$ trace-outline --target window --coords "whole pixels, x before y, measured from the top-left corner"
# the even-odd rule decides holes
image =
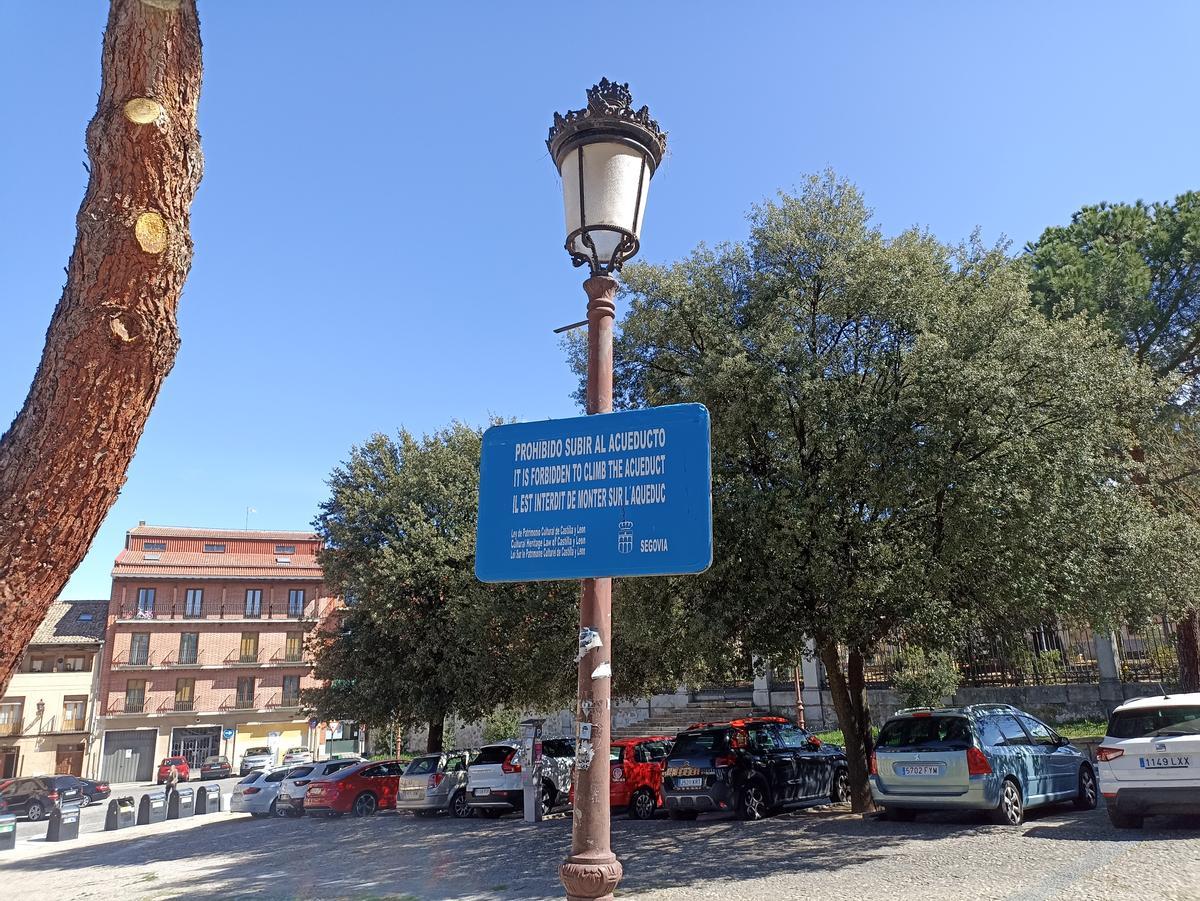
[[[144,541],[143,546],[143,551],[165,551],[167,548],[166,542],[158,541]]]
[[[274,553],[278,555],[291,555],[296,553],[296,545],[276,545],[275,548]]]
[[[192,678],[181,678],[176,680],[174,707],[174,711],[192,711],[194,708],[194,696],[195,680]]]
[[[778,734],[783,747],[791,749],[811,749],[809,744],[811,736],[803,730],[789,723],[777,725]]]
[[[300,688],[300,677],[297,675],[283,676],[282,706],[287,707],[291,707],[298,706],[299,702]]]
[[[226,548],[225,544],[221,543],[205,543],[203,547],[204,553],[224,553]]]
[[[23,701],[0,703],[0,735],[12,736],[21,734],[23,715]]]
[[[262,591],[258,589],[247,589],[245,599],[245,618],[261,618],[261,613]]]
[[[90,612],[84,611],[79,613],[77,617],[77,621],[82,622],[89,622],[93,621],[94,615]]]
[[[146,684],[145,680],[128,680],[126,686],[124,712],[129,713],[139,713],[143,712],[145,700],[145,688]]]
[[[87,697],[66,697],[64,701],[62,717],[62,731],[72,732],[84,731],[87,702]]]
[[[1009,746],[1019,746],[1028,744],[1028,738],[1017,721],[1013,716],[1005,714],[986,716],[979,719],[978,724],[981,742],[986,747]]]
[[[1188,704],[1160,704],[1132,708],[1113,713],[1107,729],[1107,735],[1112,738],[1123,739],[1146,737],[1155,735],[1172,736],[1200,734],[1200,705]]]
[[[877,740],[877,748],[892,750],[908,749],[965,750],[972,745],[970,726],[965,717],[954,715],[933,715],[929,716],[908,716],[890,720],[881,730]]]
[[[241,636],[240,651],[239,661],[243,663],[250,663],[258,661],[259,642],[259,636],[257,632],[243,632]]]
[[[155,597],[156,590],[153,588],[138,588],[137,613],[137,617],[152,617],[154,613]]]
[[[196,588],[186,590],[185,609],[184,614],[185,618],[197,618],[202,615],[203,595],[203,589]]]
[[[1044,724],[1037,720],[1027,716],[1020,716],[1019,719],[1031,735],[1035,745],[1056,746],[1058,744],[1053,732]]]
[[[240,709],[249,709],[254,707],[255,680],[253,677],[240,677],[237,681],[236,707]]]
[[[183,664],[190,664],[195,665],[198,661],[198,633],[193,632],[191,633],[181,633],[180,640],[178,658],[178,663]]]
[[[91,669],[87,664],[90,663],[90,659],[81,655],[75,656],[68,656],[64,658],[64,663],[63,668],[65,672],[80,672]]]
[[[289,590],[288,603],[288,616],[294,618],[298,618],[303,615],[305,600],[305,592],[302,588]]]
[[[128,664],[132,665],[143,666],[149,665],[149,641],[150,637],[149,633],[133,633],[130,638],[130,647]]]
[[[285,651],[285,661],[290,662],[298,662],[302,660],[302,633],[298,632],[290,632],[286,634]]]
[[[143,555],[143,560],[152,562],[161,560],[161,555],[157,553],[147,553]]]
[[[38,657],[31,657],[29,660],[29,671],[37,673],[45,671],[45,659]]]

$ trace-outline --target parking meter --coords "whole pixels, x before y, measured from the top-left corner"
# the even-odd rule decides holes
[[[539,822],[542,818],[542,811],[540,802],[542,778],[542,747],[541,738],[544,719],[530,718],[520,722],[520,753],[522,764],[522,785],[524,805],[524,821],[529,822]]]

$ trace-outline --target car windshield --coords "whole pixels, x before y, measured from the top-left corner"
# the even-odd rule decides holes
[[[251,747],[245,751],[245,756],[257,756],[270,755],[271,751],[269,747]]]
[[[175,765],[179,765],[185,762],[184,758],[180,757],[171,757],[163,760],[161,765],[166,766]]]
[[[725,730],[685,733],[679,736],[670,756],[676,757],[699,756],[709,756],[723,753],[728,750],[728,738]]]
[[[421,757],[413,760],[405,772],[405,775],[424,775],[436,773],[441,760],[440,756],[433,756]]]
[[[972,745],[972,736],[969,722],[965,717],[957,715],[932,715],[905,717],[891,720],[884,725],[877,740],[877,747],[881,750],[899,750],[917,748],[931,748],[941,750],[965,750]]]
[[[509,755],[514,753],[514,749],[507,746],[490,746],[482,749],[470,765],[474,766],[490,764],[501,764]]]
[[[313,772],[314,766],[299,766],[289,771],[288,776],[289,779],[298,779],[309,775]]]
[[[219,765],[224,763],[224,758],[214,756],[205,758],[202,765],[208,765],[212,764]]]
[[[240,785],[247,785],[255,782],[263,775],[263,771],[259,770],[255,770],[245,777],[240,780],[237,784]]]
[[[1109,722],[1107,733],[1109,737],[1123,739],[1175,734],[1191,735],[1200,734],[1200,705],[1158,705],[1138,707],[1114,712]]]
[[[332,761],[325,764],[324,773],[326,775],[342,770],[357,762],[350,760],[340,760],[338,761]]]
[[[288,749],[287,754],[302,754],[307,753],[308,748],[299,747]]]

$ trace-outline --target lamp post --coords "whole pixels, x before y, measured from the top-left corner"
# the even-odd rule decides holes
[[[603,79],[587,91],[587,107],[555,116],[546,144],[562,178],[566,226],[566,248],[575,266],[588,265],[591,276],[582,284],[588,299],[587,414],[612,412],[613,324],[617,283],[612,274],[637,253],[649,185],[666,149],[666,137],[644,106],[634,111],[628,86]],[[583,579],[581,607],[581,656],[578,675],[578,719],[572,849],[559,871],[570,901],[610,900],[623,871],[610,846],[610,749],[612,653],[611,578]],[[583,641],[584,634],[597,633],[599,640]]]

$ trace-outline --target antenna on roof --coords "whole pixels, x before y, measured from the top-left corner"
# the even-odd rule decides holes
[[[249,526],[249,516],[253,513],[257,513],[257,509],[247,506],[245,514],[245,530],[248,530]]]

